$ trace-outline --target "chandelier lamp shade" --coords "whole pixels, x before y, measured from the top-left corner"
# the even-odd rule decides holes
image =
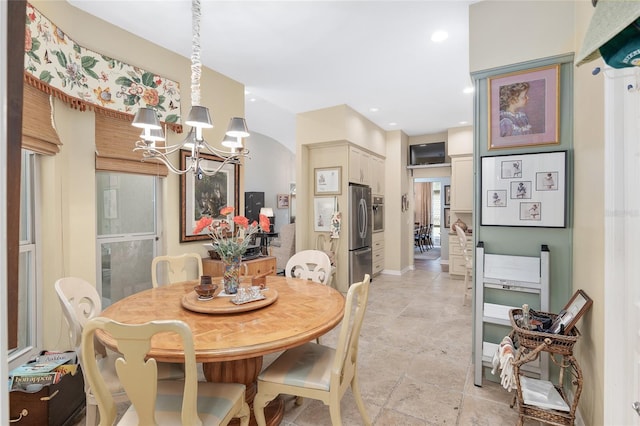
[[[224,139],[221,143],[223,148],[214,147],[205,140],[203,134],[203,129],[209,129],[214,127],[208,107],[200,105],[200,80],[201,72],[200,49],[200,23],[201,13],[200,0],[192,0],[191,8],[192,16],[191,92],[191,101],[192,107],[184,123],[191,128],[184,140],[178,144],[170,145],[161,142],[165,141],[165,136],[156,111],[148,106],[139,108],[132,123],[133,126],[143,129],[142,133],[133,150],[142,152],[143,160],[158,160],[166,165],[171,172],[178,174],[184,174],[191,171],[200,178],[204,175],[211,176],[217,173],[226,165],[230,163],[238,163],[242,157],[248,157],[249,151],[244,147],[242,139],[250,136],[245,119],[240,117],[231,117]],[[191,154],[187,161],[184,169],[175,166],[168,157],[179,150],[188,150]],[[202,161],[202,153],[209,153],[220,157],[223,161],[216,163],[216,168],[208,169]]]

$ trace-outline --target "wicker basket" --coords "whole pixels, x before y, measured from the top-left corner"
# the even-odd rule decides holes
[[[550,343],[548,341],[545,351],[565,355],[572,355],[573,347],[580,335],[579,330],[575,327],[570,330],[568,335],[564,335],[541,332],[523,329],[519,325],[519,321],[522,317],[522,309],[511,309],[509,313],[510,321],[518,341],[519,345],[532,350],[545,343],[545,339],[549,339]],[[556,314],[542,312],[555,320]]]

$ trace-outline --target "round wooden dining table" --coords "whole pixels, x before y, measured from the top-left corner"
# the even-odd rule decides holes
[[[197,362],[203,363],[204,375],[208,381],[243,383],[247,386],[246,398],[251,407],[256,391],[256,379],[262,368],[263,356],[297,346],[313,340],[329,331],[339,324],[344,314],[345,299],[341,293],[331,287],[304,280],[279,276],[267,276],[266,287],[272,292],[277,292],[277,298],[273,303],[258,309],[232,313],[201,313],[183,307],[183,299],[191,294],[197,282],[192,281],[172,284],[139,292],[116,302],[102,311],[100,315],[125,324],[139,324],[154,320],[181,320],[188,324],[192,331]],[[163,333],[155,336],[152,341],[149,356],[164,362],[184,362],[182,345],[178,335]],[[283,417],[284,405],[281,399],[277,398],[265,410],[268,425],[279,424]],[[117,351],[115,340],[103,333],[98,333],[99,339],[108,347]],[[219,282],[219,278],[213,278],[214,283]]]

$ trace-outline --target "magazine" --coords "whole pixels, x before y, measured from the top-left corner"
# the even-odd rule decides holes
[[[63,374],[68,374],[75,375],[77,371],[78,367],[78,364],[64,364],[55,368],[53,371],[58,372]]]
[[[56,372],[52,372],[35,375],[31,375],[13,376],[10,391],[18,390],[32,392],[38,392],[45,386],[57,383],[62,375],[62,373]]]
[[[69,360],[66,359],[56,359],[58,360],[42,361],[44,362],[36,361],[30,362],[17,367],[9,372],[9,376],[42,375],[40,374],[48,373],[52,371],[57,367],[64,364]]]
[[[45,362],[61,360],[65,360],[65,363],[73,364],[77,364],[77,355],[75,351],[59,352],[43,351],[36,359],[37,362]]]

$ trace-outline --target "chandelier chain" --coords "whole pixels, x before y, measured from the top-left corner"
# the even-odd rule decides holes
[[[201,53],[200,35],[201,7],[200,0],[192,0],[192,44],[191,67],[191,99],[192,105],[200,105],[200,88],[201,64],[200,51]]]

